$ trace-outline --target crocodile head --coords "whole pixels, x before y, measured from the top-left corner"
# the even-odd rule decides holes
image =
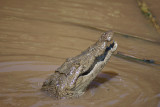
[[[57,98],[68,98],[77,97],[83,94],[85,91],[87,87],[97,75],[103,68],[107,62],[110,58],[112,54],[117,48],[117,43],[112,40],[113,38],[113,33],[112,31],[108,31],[103,34],[102,35],[98,41],[80,54],[75,57],[71,58],[69,58],[57,69],[53,75],[52,75],[43,83],[42,90],[49,92],[49,93]]]

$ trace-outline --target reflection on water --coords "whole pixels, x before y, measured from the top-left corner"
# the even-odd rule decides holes
[[[41,86],[43,82],[50,74],[54,73],[54,70],[63,63],[66,58],[75,56],[92,44],[100,37],[104,30],[112,29],[116,32],[114,40],[115,40],[119,43],[118,51],[128,55],[137,57],[141,59],[151,59],[157,62],[160,60],[159,54],[160,52],[159,35],[154,28],[142,15],[135,1],[122,0],[120,1],[110,1],[93,0],[79,1],[71,0],[67,1],[61,0],[62,1],[54,0],[53,1],[47,0],[45,1],[41,0],[37,1],[29,0],[16,0],[12,1],[6,0],[1,0],[0,7],[0,61],[0,105],[3,107],[9,106],[10,107],[47,107],[51,106],[62,107],[107,107],[105,106],[114,107],[160,107],[160,66],[154,64],[140,63],[114,56],[111,59],[107,65],[103,70],[91,84],[84,95],[77,99],[56,100],[40,91]]]

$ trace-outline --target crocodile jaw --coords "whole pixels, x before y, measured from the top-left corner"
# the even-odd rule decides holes
[[[107,46],[108,50],[107,51],[106,49],[107,53],[103,61],[99,61],[95,64],[93,68],[87,75],[81,76],[77,79],[76,86],[75,90],[79,92],[84,92],[85,91],[87,87],[98,74],[104,67],[110,58],[113,52],[115,52],[118,46],[117,42],[113,42],[111,47],[111,45],[110,44],[109,49]]]

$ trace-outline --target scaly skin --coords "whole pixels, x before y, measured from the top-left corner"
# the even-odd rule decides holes
[[[84,94],[85,91],[87,87],[97,75],[104,67],[110,58],[112,54],[117,48],[117,43],[112,41],[113,37],[113,32],[111,31],[107,31],[109,32],[104,33],[97,42],[84,51],[79,55],[75,56],[76,57],[66,59],[66,61],[56,70],[54,74],[53,74],[44,82],[41,89],[47,92],[58,99],[66,98],[70,98],[77,97],[83,94]]]

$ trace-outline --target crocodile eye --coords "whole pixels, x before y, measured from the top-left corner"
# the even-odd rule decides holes
[[[77,69],[80,65],[80,63],[79,62],[75,62],[74,65]]]
[[[68,58],[67,57],[66,62],[70,62],[72,59],[73,58]]]

